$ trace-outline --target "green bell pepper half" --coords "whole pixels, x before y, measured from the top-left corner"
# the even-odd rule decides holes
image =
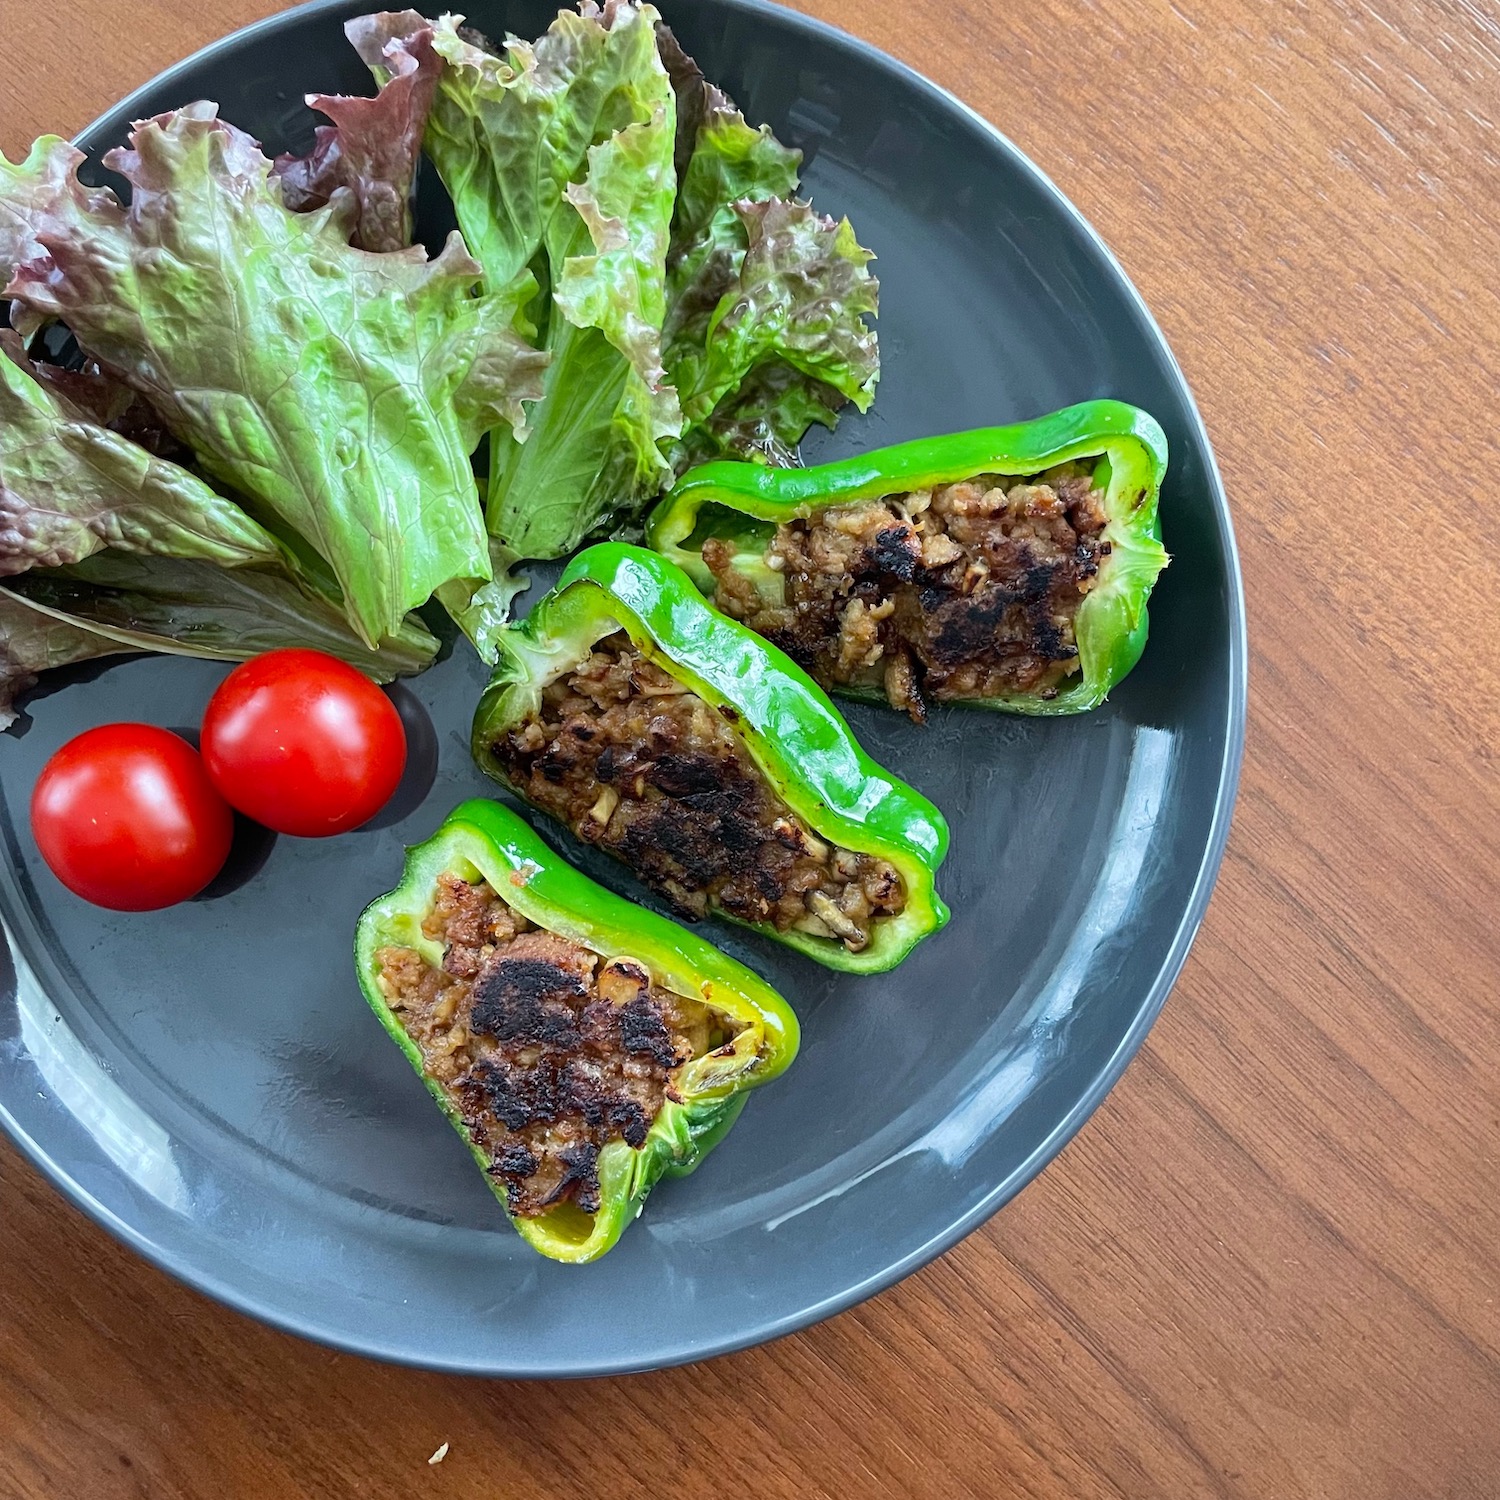
[[[757,563],[778,524],[812,517],[829,507],[949,484],[989,473],[1026,478],[1064,462],[1094,458],[1096,487],[1103,472],[1109,555],[1101,561],[1098,580],[1079,605],[1074,625],[1081,666],[1080,677],[1049,700],[1023,693],[966,702],[1003,711],[1047,716],[1077,713],[1097,706],[1139,661],[1148,635],[1148,595],[1169,558],[1161,543],[1157,498],[1167,465],[1167,440],[1158,422],[1145,411],[1115,400],[1093,400],[1023,423],[917,440],[808,468],[774,468],[758,463],[715,462],[689,470],[650,514],[645,535],[649,545],[682,567],[711,598],[716,582],[700,557],[702,541],[712,534],[733,541],[744,558],[735,565],[769,584],[778,576]],[[885,702],[880,690],[838,686],[834,691],[869,701]]]
[[[506,786],[512,785],[490,747],[500,736],[538,712],[543,688],[586,658],[596,642],[622,628],[645,657],[714,706],[729,711],[737,736],[773,789],[819,837],[848,849],[886,859],[897,869],[905,884],[906,904],[901,912],[875,920],[868,946],[855,954],[834,938],[743,922],[834,969],[860,973],[884,972],[899,963],[922,938],[946,925],[950,912],[935,890],[934,877],[948,846],[948,824],[933,803],[870,760],[824,691],[780,649],[708,605],[684,571],[656,552],[620,543],[602,543],[579,553],[526,619],[500,632],[498,664],[475,715],[472,748],[479,767]]]
[[[690,1173],[734,1123],[751,1089],[776,1077],[792,1062],[799,1044],[799,1025],[787,1002],[759,977],[700,936],[601,887],[564,861],[512,809],[488,799],[472,799],[458,806],[432,838],[407,850],[402,879],[394,890],[369,904],[359,920],[355,942],[356,967],[365,998],[473,1153],[502,1206],[507,1194],[441,1084],[424,1071],[422,1054],[381,992],[379,953],[385,947],[411,948],[433,967],[442,963],[443,947],[421,931],[440,875],[454,872],[470,882],[482,877],[514,909],[541,928],[608,959],[627,956],[647,967],[656,985],[704,1004],[742,1026],[732,1044],[680,1065],[672,1083],[682,1102],[667,1098],[639,1149],[615,1138],[599,1152],[600,1210],[590,1215],[569,1201],[538,1217],[511,1217],[521,1236],[546,1258],[569,1263],[591,1262],[613,1247],[659,1178]]]

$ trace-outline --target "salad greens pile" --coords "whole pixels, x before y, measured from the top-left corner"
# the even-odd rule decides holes
[[[58,137],[43,137],[18,166],[0,156],[0,296],[11,303],[0,356],[0,728],[16,695],[47,667],[117,652],[161,650],[233,659],[290,643],[331,650],[380,680],[424,669],[439,645],[415,612],[435,598],[488,659],[517,589],[516,562],[563,555],[611,527],[628,526],[687,463],[722,455],[790,464],[810,423],[832,424],[844,403],[867,409],[878,374],[875,281],[852,229],[795,200],[800,156],[750,124],[702,75],[647,3],[585,0],[533,44],[511,38],[499,49],[448,15],[433,22],[411,11],[364,16],[345,29],[379,85],[373,98],[309,96],[327,119],[308,154],[274,159],[204,101],[139,124],[104,163],[130,184],[129,204],[78,180],[82,154]],[[423,150],[448,191],[460,226],[433,259],[412,243],[412,191]],[[63,369],[51,355],[66,330],[84,365]]]

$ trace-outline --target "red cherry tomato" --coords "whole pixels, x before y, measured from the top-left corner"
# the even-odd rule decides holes
[[[98,727],[73,738],[49,759],[32,792],[30,822],[43,859],[66,887],[93,904],[121,911],[154,911],[185,900],[201,891],[224,866],[233,836],[233,812],[212,786],[198,753],[182,738],[166,730],[144,724],[124,723]]]
[[[406,733],[393,703],[378,687],[349,665],[321,652],[296,648],[272,651],[235,668],[212,696],[203,721],[201,739],[203,759],[214,785],[232,806],[277,832],[310,837],[338,834],[368,821],[388,801],[400,781],[406,763]]]

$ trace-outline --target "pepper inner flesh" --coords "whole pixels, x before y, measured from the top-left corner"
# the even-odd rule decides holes
[[[598,643],[586,660],[543,690],[540,713],[509,730],[491,748],[515,786],[535,805],[565,822],[578,836],[618,856],[689,918],[702,918],[711,907],[745,922],[837,940],[854,953],[868,947],[874,922],[902,911],[907,897],[899,872],[884,859],[838,847],[818,837],[777,794],[734,732],[728,717],[640,654],[622,631]]]
[[[510,1213],[533,1218],[568,1202],[589,1215],[600,1209],[599,1152],[616,1138],[640,1148],[665,1100],[675,1098],[673,1077],[683,1064],[729,1042],[740,1028],[702,1003],[658,987],[643,964],[626,956],[608,959],[533,925],[489,887],[447,872],[439,877],[422,931],[445,950],[441,967],[434,967],[414,948],[391,946],[377,952],[381,988],[389,1006],[422,1055],[424,1075],[438,1082],[505,1188]]]
[[[889,702],[922,722],[928,702],[1028,695],[1051,700],[1081,668],[1074,628],[1077,612],[1110,553],[1102,491],[1094,487],[1091,462],[1060,465],[1028,479],[985,474],[962,482],[827,508],[813,518],[780,524],[753,575],[734,566],[741,553],[731,540],[710,536],[702,544],[702,559],[716,580],[716,606],[779,645],[825,687],[849,686],[883,691]]]

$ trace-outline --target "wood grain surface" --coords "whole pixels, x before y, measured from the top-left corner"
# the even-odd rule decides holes
[[[1493,542],[1500,373],[1500,12],[1483,0],[801,0],[949,87],[1017,140],[1097,225],[1161,320],[1204,410],[1234,506],[1252,618],[1252,721],[1241,801],[1219,890],[1181,982],[1141,1056],[1081,1136],[1011,1208],[919,1276],[832,1322],[755,1352],[656,1376],[569,1385],[478,1383],[385,1368],[268,1331],[167,1280],[68,1207],[7,1147],[0,1154],[0,1495],[9,1500],[329,1497],[799,1496],[1212,1497],[1493,1500],[1500,1492],[1500,630]],[[274,8],[274,0],[76,0],[55,8],[4,0],[0,148],[12,157],[43,129],[68,132],[185,52]]]

